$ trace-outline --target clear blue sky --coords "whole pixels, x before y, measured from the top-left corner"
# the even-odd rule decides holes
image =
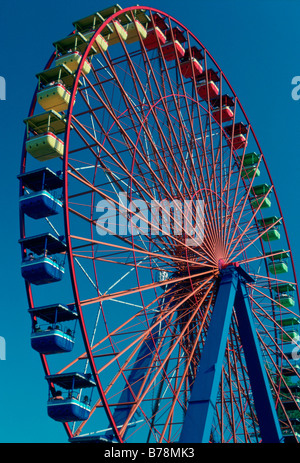
[[[47,388],[39,356],[29,347],[30,325],[24,283],[20,274],[20,262],[18,210],[18,182],[16,177],[19,172],[24,127],[23,120],[27,115],[36,83],[35,74],[41,71],[53,50],[52,43],[68,34],[72,28],[72,21],[109,6],[115,2],[104,0],[44,2],[11,0],[2,3],[0,20],[1,40],[0,75],[5,78],[7,87],[6,101],[0,101],[1,185],[1,235],[2,263],[0,267],[1,297],[0,320],[0,334],[6,341],[6,361],[0,361],[0,442],[66,442],[66,436],[62,426],[49,419],[46,412]],[[300,272],[299,211],[300,135],[300,101],[292,100],[292,77],[300,75],[299,32],[300,2],[293,0],[163,0],[153,0],[145,4],[163,10],[181,22],[194,33],[207,48],[221,67],[237,94],[255,131],[267,161],[279,198],[287,226],[298,277]],[[125,7],[136,4],[126,0],[119,3]]]

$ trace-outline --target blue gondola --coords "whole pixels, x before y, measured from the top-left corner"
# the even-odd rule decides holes
[[[61,173],[54,173],[48,167],[21,174],[18,177],[21,182],[24,194],[20,198],[19,200],[21,211],[28,216],[34,219],[38,219],[51,216],[59,213],[62,208],[62,201],[54,193],[63,186],[63,181]]]
[[[24,279],[33,284],[40,285],[59,281],[62,279],[64,272],[64,265],[57,262],[55,255],[61,253],[65,253],[67,246],[63,241],[63,237],[58,238],[49,233],[45,233],[43,234],[19,240],[19,242],[23,248],[23,255],[25,256],[22,261],[21,268],[21,272]],[[28,254],[25,254],[25,249],[32,252]]]
[[[29,313],[31,314],[33,321],[33,327],[31,335],[31,344],[32,348],[41,354],[53,354],[69,352],[73,349],[75,341],[74,336],[75,330],[75,326],[72,328],[63,326],[65,322],[77,321],[78,315],[73,306],[64,306],[59,304],[52,305],[29,309]],[[42,325],[37,323],[37,318],[47,323],[45,329]]]
[[[82,374],[75,372],[77,373],[72,373],[48,375],[46,377],[49,384],[49,398],[47,404],[47,408],[48,416],[57,421],[63,422],[76,421],[85,421],[89,416],[91,409],[90,402],[91,398],[86,395],[82,398],[79,390],[86,388],[92,388],[96,385],[90,374]],[[57,386],[65,390],[66,392],[57,391],[53,392],[53,386]]]

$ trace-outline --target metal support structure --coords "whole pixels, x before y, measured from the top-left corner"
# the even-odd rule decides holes
[[[127,384],[120,397],[119,402],[114,411],[113,416],[116,426],[120,429],[127,419],[142,385],[145,372],[150,366],[157,348],[157,343],[160,337],[159,335],[161,331],[166,325],[166,321],[164,319],[158,326],[150,330],[150,334],[144,341],[140,348],[136,359],[127,380]],[[115,437],[110,429],[106,434],[105,437],[108,441],[114,441]],[[151,326],[155,326],[160,315],[161,315],[159,310],[153,318]],[[164,304],[166,304],[169,298],[164,299]],[[138,410],[134,415],[139,415]]]
[[[247,282],[253,281],[245,271],[238,267],[230,265],[220,271],[220,282],[217,296],[201,359],[188,406],[179,443],[209,443],[220,382],[223,363],[231,318],[234,305],[237,316],[241,341],[243,348],[250,380],[262,441],[266,443],[277,443],[282,441],[282,436],[274,404],[267,377],[253,320],[249,298],[246,286]]]
[[[255,408],[258,419],[262,441],[268,443],[279,442],[283,440],[279,423],[275,408],[273,399],[269,385],[269,382],[264,364],[258,339],[255,328],[249,298],[245,284],[239,284],[236,296],[236,310],[240,336],[242,341],[247,368],[251,383],[251,387],[255,404]]]

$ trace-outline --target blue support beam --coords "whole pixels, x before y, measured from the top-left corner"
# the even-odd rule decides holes
[[[278,443],[283,441],[282,435],[275,407],[274,401],[272,396],[266,371],[253,319],[249,297],[245,284],[239,282],[235,304],[240,336],[242,343],[245,358],[255,405],[256,414],[257,414],[262,442],[267,443]]]
[[[184,443],[209,443],[221,376],[222,368],[231,318],[234,306],[237,315],[240,335],[248,370],[257,415],[260,427],[262,441],[268,443],[282,442],[282,436],[260,349],[252,314],[246,283],[253,280],[240,268],[232,265],[220,270],[220,283],[206,339],[196,377],[191,394],[179,442]]]
[[[205,344],[201,355],[201,359],[191,394],[179,442],[182,443],[209,443],[212,426],[222,369],[233,306],[238,284],[239,277],[237,272],[234,268],[228,267],[222,271],[217,297],[215,303]]]

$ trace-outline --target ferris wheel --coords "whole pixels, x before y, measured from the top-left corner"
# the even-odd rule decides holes
[[[32,327],[31,346],[40,355],[50,393],[44,402],[49,417],[63,424],[70,442],[168,443],[173,442],[296,442],[300,440],[299,375],[299,295],[293,259],[283,216],[266,162],[271,153],[263,153],[242,105],[221,69],[197,37],[178,21],[157,9],[139,6],[125,8],[115,5],[73,22],[72,33],[61,39],[54,37],[54,51],[44,69],[37,76],[37,86],[28,115],[20,171],[20,219],[21,271],[25,281]]]

